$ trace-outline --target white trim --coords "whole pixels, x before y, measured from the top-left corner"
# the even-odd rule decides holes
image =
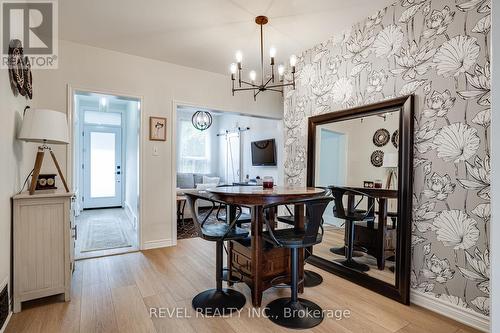
[[[134,213],[130,205],[127,201],[124,201],[125,210],[126,214],[130,221],[134,230],[137,230],[137,217]]]
[[[424,293],[413,290],[411,292],[410,299],[411,303],[425,308],[462,323],[469,326],[485,332],[489,332],[489,317],[469,309],[465,309],[435,297],[433,294]]]
[[[73,97],[76,91],[91,92],[100,94],[111,95],[133,98],[139,100],[140,104],[139,139],[139,187],[138,210],[137,222],[138,226],[137,234],[138,246],[139,250],[143,249],[143,223],[144,219],[143,198],[144,189],[143,164],[145,151],[144,125],[149,123],[149,121],[145,121],[145,102],[143,96],[131,93],[112,90],[102,90],[89,87],[85,87],[67,84],[67,115],[69,127],[69,137],[73,139],[73,131],[74,127],[73,118]],[[66,150],[66,177],[72,188],[74,188],[73,175],[73,157],[74,143],[72,139]]]
[[[175,243],[172,239],[159,239],[161,240],[146,241],[143,245],[142,250],[148,250],[152,249],[168,247],[176,245],[176,241]]]

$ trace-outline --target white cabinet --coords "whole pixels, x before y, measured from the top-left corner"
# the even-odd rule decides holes
[[[13,197],[13,261],[14,267],[13,284],[14,312],[19,312],[21,308],[21,302],[57,294],[64,294],[65,302],[70,300],[71,277],[74,265],[74,238],[77,232],[74,223],[71,210],[73,193],[43,193],[31,195],[23,193]]]

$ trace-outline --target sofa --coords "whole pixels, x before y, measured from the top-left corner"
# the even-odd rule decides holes
[[[200,190],[204,190],[215,187],[220,184],[220,178],[213,174],[187,173],[177,173],[177,181],[176,185],[177,189],[177,194],[181,196],[184,192],[197,189]],[[198,200],[197,207],[211,207],[212,205],[210,202],[202,200]],[[185,218],[191,218],[191,213],[189,207],[186,205],[184,213]]]

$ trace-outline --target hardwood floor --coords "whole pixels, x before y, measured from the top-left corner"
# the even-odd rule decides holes
[[[64,303],[57,296],[24,304],[22,313],[14,314],[6,330],[7,333],[38,332],[189,332],[197,333],[208,332],[251,333],[291,332],[274,324],[264,317],[249,317],[252,312],[249,289],[241,283],[234,287],[244,293],[247,298],[247,303],[240,316],[225,318],[204,318],[195,314],[191,308],[191,299],[196,293],[215,286],[215,245],[198,238],[179,240],[176,247],[78,261],[73,281],[71,302]],[[319,272],[325,280],[319,287],[306,289],[302,297],[315,301],[326,310],[350,310],[350,317],[341,319],[325,318],[323,323],[309,332],[363,332],[386,332],[409,333],[417,332],[462,333],[479,332],[417,306],[405,306],[309,265],[308,269]],[[270,289],[264,293],[263,304],[290,294],[286,289]],[[167,311],[177,307],[182,316],[169,318]],[[161,318],[149,315],[158,308],[163,308],[165,317]]]

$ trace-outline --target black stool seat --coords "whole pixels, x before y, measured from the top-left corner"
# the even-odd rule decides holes
[[[225,223],[218,223],[214,224],[204,225],[201,229],[204,239],[212,241],[216,241],[224,237],[224,240],[230,240],[246,238],[249,234],[248,230],[242,228],[236,227],[231,228],[231,226]]]
[[[306,241],[304,241],[306,234],[306,232],[302,230],[297,230],[294,228],[288,228],[286,229],[282,229],[274,230],[273,233],[275,238],[279,239],[282,247],[293,248],[302,248],[312,246],[321,243],[322,239],[322,234],[318,233],[315,238],[309,239]],[[273,243],[274,239],[267,230],[266,232],[263,233],[263,239],[268,242]]]

